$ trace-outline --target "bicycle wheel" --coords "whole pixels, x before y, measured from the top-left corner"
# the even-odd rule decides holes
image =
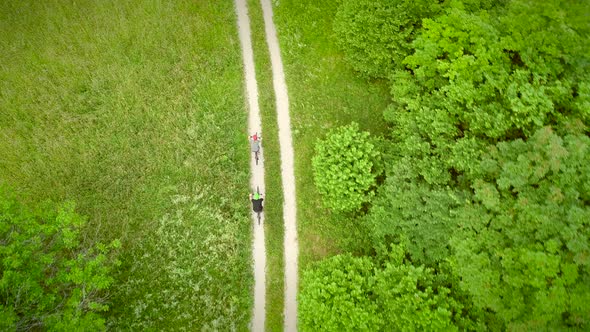
[[[258,224],[259,226],[260,224],[261,216],[261,212],[257,212]]]
[[[259,153],[257,150],[255,153],[255,159],[256,165],[258,165],[259,157],[258,153],[259,155]]]

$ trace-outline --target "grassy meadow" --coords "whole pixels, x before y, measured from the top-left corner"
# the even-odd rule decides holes
[[[81,214],[88,216],[89,223],[84,235],[85,241],[94,242],[120,238],[123,245],[118,256],[122,264],[116,276],[116,285],[110,289],[110,310],[107,314],[108,327],[116,329],[148,330],[247,329],[252,305],[251,240],[248,207],[249,151],[246,138],[247,117],[243,96],[243,74],[232,0],[202,1],[51,1],[4,1],[0,3],[0,173],[0,184],[12,187],[25,202],[74,200]]]
[[[340,252],[344,249],[356,250],[360,248],[359,243],[363,236],[352,220],[335,214],[322,207],[321,200],[315,187],[311,165],[316,140],[324,137],[330,129],[355,121],[360,124],[360,128],[378,136],[384,135],[386,128],[382,113],[389,101],[388,91],[384,82],[376,82],[368,83],[356,75],[345,61],[336,44],[332,26],[332,21],[338,6],[338,1],[283,0],[275,3],[274,11],[289,93],[292,128],[295,151],[295,157],[298,215],[298,234],[300,253],[300,271],[305,270],[311,263]]]

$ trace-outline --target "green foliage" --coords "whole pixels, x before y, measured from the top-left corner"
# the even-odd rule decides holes
[[[6,189],[0,187],[0,322],[0,327],[4,330],[14,329],[19,330],[39,329],[63,331],[72,330],[103,330],[105,321],[101,314],[109,309],[106,299],[106,291],[114,281],[110,271],[119,264],[113,257],[112,249],[119,247],[119,241],[114,241],[109,245],[97,244],[93,246],[82,242],[80,232],[86,223],[85,219],[75,212],[75,205],[70,202],[59,204],[47,203],[31,209],[21,203]]]
[[[391,71],[402,66],[402,62],[405,57],[411,54],[411,43],[420,29],[422,18],[429,17],[441,10],[441,6],[431,1],[423,0],[416,1],[404,0],[381,0],[377,1],[365,0],[344,0],[339,8],[334,21],[334,29],[340,45],[354,69],[367,76],[387,78]]]
[[[493,312],[509,329],[541,329],[546,327],[559,328],[569,327],[588,328],[590,323],[590,259],[590,139],[585,134],[571,134],[561,138],[546,127],[535,133],[527,142],[520,140],[500,143],[486,154],[482,162],[485,173],[482,179],[474,183],[474,201],[463,205],[457,212],[457,219],[460,226],[451,242],[456,253],[453,259],[455,272],[461,277],[461,285],[472,297],[476,307]]]
[[[405,68],[396,70],[391,78],[393,102],[384,115],[392,125],[392,140],[386,168],[387,179],[373,203],[375,207],[368,220],[378,244],[390,235],[403,234],[408,238],[408,250],[418,262],[429,264],[448,255],[447,240],[456,225],[452,212],[462,201],[474,182],[481,176],[480,159],[485,148],[500,141],[529,137],[536,130],[547,124],[559,125],[574,117],[588,123],[587,93],[579,93],[587,88],[587,53],[588,39],[583,37],[588,25],[576,19],[580,14],[558,5],[557,1],[538,3],[515,0],[487,11],[475,10],[489,5],[451,1],[440,16],[423,20],[423,28],[412,44],[413,54],[405,58]],[[546,41],[541,52],[529,54],[542,39]],[[492,195],[488,188],[481,188],[479,195]],[[530,9],[523,18],[523,6]]]
[[[405,253],[403,247],[394,246],[390,253],[382,260],[365,257],[354,257],[349,254],[335,256],[323,261],[305,273],[302,279],[302,288],[299,298],[299,318],[302,331],[372,331],[381,330],[404,331],[423,331],[458,330],[457,323],[463,324],[469,321],[461,315],[462,305],[452,297],[450,289],[437,281],[434,271],[423,266],[415,267],[403,258]]]
[[[405,244],[414,267],[423,264],[434,270],[436,287],[444,286],[461,309],[453,310],[478,318],[461,324],[455,315],[453,321],[460,330],[502,330],[587,329],[589,283],[585,262],[588,237],[588,185],[584,143],[589,121],[589,26],[587,1],[567,0],[443,1],[436,14],[423,17],[407,25],[412,34],[384,34],[380,31],[395,30],[397,19],[407,14],[393,11],[401,2],[343,1],[333,25],[345,55],[355,68],[366,76],[390,79],[393,102],[384,114],[390,125],[391,140],[384,155],[386,179],[371,202],[371,209],[366,219],[375,249],[392,242]],[[298,2],[299,16],[291,1],[281,1],[278,11],[287,2],[292,11],[282,17],[288,28],[282,31],[291,65],[291,86],[316,86],[324,82],[323,89],[300,89],[292,105],[302,114],[296,127],[302,131],[299,153],[310,147],[304,142],[322,129],[318,122],[328,126],[348,120],[349,113],[342,111],[341,118],[325,116],[317,111],[325,101],[313,91],[333,91],[329,83],[347,92],[341,81],[353,84],[356,80],[329,80],[322,68],[337,69],[338,54],[319,62],[309,55],[325,51],[323,44],[309,37],[322,33],[305,33],[304,26],[320,32],[330,19],[316,19],[325,7],[309,1]],[[299,302],[316,301],[300,313],[308,319],[324,304],[380,315],[380,308],[357,300],[348,302],[340,296],[336,302],[323,289],[331,285],[333,271],[327,268],[311,282],[313,292],[302,282],[302,293],[309,297]],[[322,233],[319,241],[308,240],[307,253],[329,241],[338,242],[344,235],[333,229],[318,207],[303,207],[301,234]],[[345,266],[352,266],[367,297],[377,299],[376,291],[368,292],[369,278],[377,273],[361,273],[348,257]],[[431,294],[421,285],[407,294]],[[351,99],[366,100],[353,91],[341,94]],[[540,133],[550,124],[559,135]],[[384,270],[382,263],[371,259],[373,270]],[[423,273],[401,267],[407,277]],[[316,259],[327,254],[317,249],[311,256]],[[303,166],[298,181],[305,183],[306,171]],[[383,289],[405,288],[398,282]],[[358,117],[375,113],[356,111]],[[404,316],[396,310],[394,321]],[[546,314],[553,304],[557,312]],[[403,301],[411,304],[414,298],[410,296]],[[569,198],[573,205],[559,200]],[[347,280],[347,289],[354,289]]]
[[[319,140],[316,144],[316,154],[312,160],[315,181],[318,191],[322,194],[324,203],[328,207],[338,211],[353,211],[358,210],[373,197],[377,177],[382,173],[381,155],[375,140],[371,139],[368,132],[361,132],[357,123],[354,122],[347,126],[341,127],[329,133],[325,140]]]
[[[374,265],[368,257],[355,258],[348,254],[336,256],[321,262],[316,268],[306,271],[301,279],[302,289],[298,298],[299,306],[299,325],[302,331],[376,331],[383,325],[372,291],[374,287],[373,273]]]
[[[460,302],[481,318],[480,323],[491,329],[587,328],[588,307],[582,304],[590,296],[587,264],[589,231],[588,138],[586,129],[590,121],[588,106],[589,59],[588,10],[580,1],[536,1],[516,0],[504,2],[499,6],[481,2],[448,1],[439,16],[422,19],[422,26],[411,45],[412,52],[390,76],[393,101],[384,116],[392,125],[385,170],[387,178],[378,191],[366,220],[376,248],[389,243],[404,243],[413,262],[438,269],[447,259],[454,263],[452,270],[466,294]],[[548,129],[548,125],[556,128],[557,134]]]
[[[450,8],[446,14],[423,22],[424,28],[413,44],[415,52],[403,61],[411,72],[399,69],[392,79],[392,93],[397,103],[389,110],[388,118],[403,131],[398,134],[406,138],[417,134],[429,140],[434,147],[443,149],[448,141],[468,136],[493,141],[530,136],[536,130],[547,124],[555,124],[570,116],[580,117],[587,120],[587,111],[574,107],[575,99],[582,98],[575,92],[583,88],[584,68],[589,58],[585,51],[588,40],[584,37],[582,29],[570,23],[576,14],[561,8],[558,1],[547,1],[533,4],[525,1],[513,1],[496,17],[485,12],[471,13],[458,8]],[[413,121],[416,117],[423,118],[427,121],[419,121],[420,126],[405,126],[406,122]],[[523,7],[527,8],[525,16]]]
[[[375,282],[374,293],[382,313],[383,320],[388,323],[384,325],[389,329],[399,331],[459,331],[453,320],[454,312],[461,312],[462,305],[450,296],[451,290],[436,283],[434,271],[423,266],[416,267],[403,260],[403,249],[396,252],[394,247],[389,259],[380,270],[375,273]]]
[[[445,259],[449,255],[448,240],[455,230],[456,222],[452,216],[452,210],[458,206],[460,194],[450,189],[433,187],[416,181],[410,182],[411,178],[397,177],[393,176],[387,178],[386,182],[379,188],[379,193],[373,201],[374,205],[364,220],[369,228],[374,246],[377,247],[384,243],[403,243],[414,263],[432,265]],[[398,169],[400,175],[403,169]],[[412,167],[406,163],[405,167]]]

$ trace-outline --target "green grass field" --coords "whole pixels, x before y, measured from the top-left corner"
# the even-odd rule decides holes
[[[246,329],[250,318],[252,301],[251,244],[247,194],[249,152],[246,137],[247,118],[243,96],[243,73],[232,0],[202,1],[55,1],[3,1],[0,5],[0,165],[0,183],[14,188],[23,200],[33,202],[47,199],[76,201],[79,212],[89,217],[89,226],[84,235],[87,242],[108,241],[119,237],[123,244],[119,259],[123,262],[111,292],[111,309],[107,316],[110,328],[144,330]]]
[[[295,144],[299,244],[300,250],[300,271],[304,271],[309,264],[320,259],[340,252],[344,249],[355,250],[360,237],[360,230],[351,218],[342,218],[331,213],[321,205],[321,200],[315,187],[311,165],[316,140],[325,136],[329,129],[355,121],[359,123],[361,128],[377,135],[385,134],[385,125],[382,114],[389,101],[387,86],[382,82],[369,83],[357,76],[345,62],[342,53],[336,45],[332,27],[332,21],[339,2],[320,2],[309,0],[297,1],[285,0],[275,3],[274,10],[289,92],[293,137]]]

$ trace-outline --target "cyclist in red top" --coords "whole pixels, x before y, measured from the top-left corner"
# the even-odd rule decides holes
[[[251,151],[254,152],[258,152],[260,149],[260,140],[261,138],[256,134],[253,135],[249,137],[250,139]]]

